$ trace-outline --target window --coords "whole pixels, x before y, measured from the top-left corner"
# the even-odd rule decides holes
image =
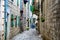
[[[18,21],[17,19],[18,23],[19,28],[20,26],[20,16],[18,16]]]
[[[14,21],[13,20],[14,18],[12,13],[11,18],[11,27],[15,26],[14,25]]]
[[[17,27],[17,16],[16,16],[15,27]]]
[[[12,1],[11,3],[12,5],[14,0],[10,0]]]
[[[23,10],[20,11],[21,15],[22,17],[23,15]]]
[[[10,0],[13,2],[15,0]]]
[[[19,0],[17,0],[17,6],[19,6]]]
[[[24,9],[23,8],[23,0],[20,0],[20,10]]]

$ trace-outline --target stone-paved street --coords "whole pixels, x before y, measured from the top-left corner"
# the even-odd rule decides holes
[[[35,29],[31,29],[28,31],[24,31],[23,33],[19,34],[13,38],[11,39],[14,40],[42,40],[42,38],[38,36],[36,30]]]

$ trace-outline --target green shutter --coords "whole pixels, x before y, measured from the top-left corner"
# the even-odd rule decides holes
[[[34,0],[31,1],[34,2]]]
[[[15,27],[17,27],[17,16],[16,16]]]
[[[32,5],[34,1],[35,0],[32,0]]]
[[[30,6],[30,11],[34,12],[35,9],[33,5]]]
[[[17,6],[19,6],[19,0],[17,0]]]
[[[17,15],[17,27],[18,25],[19,19]]]
[[[11,18],[11,27],[15,26],[14,25],[14,21],[13,20],[14,18],[12,13]]]
[[[20,15],[18,18],[18,25],[20,28]]]

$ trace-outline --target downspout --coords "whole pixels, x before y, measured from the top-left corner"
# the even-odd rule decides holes
[[[4,12],[5,10],[4,17],[4,29],[5,27],[4,36],[5,36],[4,40],[7,40],[7,8],[8,0],[6,0],[4,1],[5,7]]]

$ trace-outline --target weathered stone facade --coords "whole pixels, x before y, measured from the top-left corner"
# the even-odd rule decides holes
[[[39,17],[37,19],[38,23],[36,25],[36,29],[38,32],[39,35],[40,33],[40,2],[39,1],[41,0],[34,0],[32,5],[34,6],[34,10],[33,14],[35,14]]]
[[[19,24],[20,20],[20,11],[19,6],[17,6],[16,2],[17,4],[17,0],[12,1],[14,0],[0,0],[0,40],[8,40],[20,32],[20,28]],[[12,22],[11,24],[11,17],[12,13],[14,17],[13,20],[13,22],[14,26],[11,26]],[[17,17],[16,18],[16,16],[17,16]],[[15,21],[15,19],[16,19],[16,20]]]
[[[4,1],[2,0],[0,0],[0,40],[4,40],[4,7],[3,4],[4,6]]]
[[[10,31],[11,29],[10,33],[9,37],[10,35],[10,39],[17,35],[19,32],[20,34],[20,28],[18,27],[12,27],[14,28],[11,27]]]
[[[0,40],[4,40],[4,31],[0,31]]]
[[[10,25],[9,28],[8,32],[9,30],[9,34],[7,34],[8,36],[7,35],[7,40],[9,40],[20,32],[20,22],[19,24],[20,20],[20,11],[19,7],[14,3],[17,1],[13,1],[11,4],[11,0],[8,1],[9,8],[10,6],[10,18],[9,19],[10,21],[7,22],[9,22],[8,25]],[[13,14],[13,18],[11,21],[11,17],[12,17],[11,14],[12,16]],[[13,19],[13,25],[12,27],[12,22],[11,24],[12,21]]]
[[[60,18],[59,20],[60,16],[59,7],[60,7],[59,3],[60,1],[58,0],[41,0],[41,4],[42,12],[41,12],[44,18],[45,18],[45,22],[41,23],[42,24],[40,28],[40,31],[44,38],[44,40],[60,40],[60,35],[59,37],[60,33],[60,28],[59,30],[60,26],[59,28],[60,24],[60,20],[59,22]]]

